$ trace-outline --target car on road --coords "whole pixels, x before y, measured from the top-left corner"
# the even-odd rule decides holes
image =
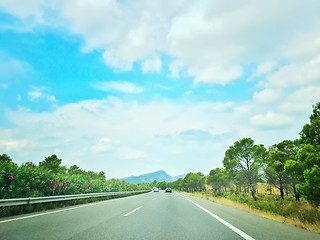
[[[155,187],[153,188],[153,192],[159,192],[159,188]]]
[[[168,187],[165,189],[165,193],[169,192],[172,193],[172,189],[169,187]]]

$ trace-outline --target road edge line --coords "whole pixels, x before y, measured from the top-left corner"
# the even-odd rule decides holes
[[[247,240],[256,240],[250,236],[234,226],[229,223],[218,216],[214,214],[208,210],[191,200],[186,197],[182,195],[178,194],[180,196],[184,198],[198,207],[202,210],[204,211],[226,226],[236,233],[242,237]]]

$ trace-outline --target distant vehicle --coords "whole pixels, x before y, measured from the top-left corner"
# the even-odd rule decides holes
[[[165,189],[165,193],[169,192],[172,193],[172,189],[169,187],[168,187]]]
[[[155,187],[153,188],[153,192],[159,192],[159,188]]]

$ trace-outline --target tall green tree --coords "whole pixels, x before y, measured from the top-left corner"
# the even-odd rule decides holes
[[[227,178],[226,170],[223,168],[216,168],[211,170],[208,177],[207,178],[207,183],[212,186],[212,187],[215,192],[216,193],[220,193],[222,188],[226,188],[229,182]]]
[[[197,172],[199,173],[188,173],[183,180],[184,184],[185,189],[186,187],[187,192],[201,191],[204,189],[205,177],[201,172]]]
[[[284,190],[288,184],[293,187],[296,199],[299,200],[299,196],[295,188],[296,182],[292,175],[290,171],[286,170],[285,167],[287,161],[295,159],[300,145],[298,140],[293,141],[289,140],[285,140],[281,142],[273,145],[269,148],[267,160],[267,166],[265,170],[266,176],[270,184],[277,188],[280,192],[281,198],[284,199]]]
[[[71,168],[68,169],[68,173],[71,175],[82,174],[84,171],[80,169],[77,165],[73,165],[69,167]]]
[[[12,162],[12,160],[7,154],[4,154],[0,155],[0,162]]]
[[[313,112],[310,117],[310,124],[305,124],[301,132],[300,131],[300,136],[303,144],[310,144],[314,146],[319,146],[320,144],[320,102],[319,102],[315,105],[313,105]]]
[[[265,158],[266,154],[266,148],[262,145],[258,145],[254,144],[254,141],[250,138],[244,138],[241,140],[236,142],[225,152],[225,156],[223,162],[224,167],[228,170],[234,172],[241,172],[247,181],[250,190],[253,198],[256,200],[256,196],[255,195],[256,191],[255,187],[259,176],[259,170]]]
[[[98,177],[102,179],[106,179],[106,175],[104,171],[101,171],[98,173]]]
[[[60,172],[65,173],[67,170],[67,168],[63,166],[61,166],[62,159],[60,159],[54,154],[48,157],[45,157],[45,159],[39,163],[39,167],[41,167],[50,170],[54,173],[56,173]]]
[[[313,105],[313,112],[310,117],[310,124],[305,124],[301,132],[300,133],[301,141],[303,144],[301,149],[298,153],[296,159],[291,161],[288,161],[285,167],[287,170],[292,172],[298,181],[297,188],[298,192],[305,196],[308,201],[316,206],[320,206],[320,101],[315,105]]]

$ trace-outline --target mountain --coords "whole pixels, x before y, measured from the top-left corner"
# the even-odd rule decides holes
[[[171,178],[175,181],[179,179],[179,178],[183,178],[182,179],[186,176],[186,174],[182,174],[180,175],[174,176]]]
[[[123,180],[130,183],[136,183],[134,184],[145,183],[151,183],[155,180],[158,182],[167,181],[165,182],[170,182],[174,181],[173,178],[164,171],[162,170],[159,171],[141,175],[139,176],[132,176],[120,179],[118,180],[122,181]]]

